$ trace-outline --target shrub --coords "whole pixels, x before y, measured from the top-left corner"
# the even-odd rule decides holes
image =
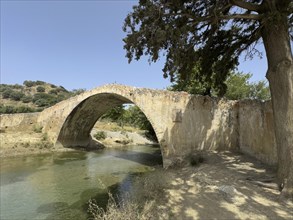
[[[37,80],[36,82],[35,80],[35,85],[44,85],[46,83],[43,81]]]
[[[0,84],[0,91],[1,93],[5,91],[9,86],[10,85],[4,84]]]
[[[15,113],[15,110],[13,106],[8,106],[0,105],[0,114],[8,114]]]
[[[197,153],[199,154],[192,154],[187,157],[189,158],[187,158],[191,166],[195,166],[199,165],[199,164],[204,162],[205,160],[204,155],[203,157],[202,153]]]
[[[23,86],[24,85],[28,87],[31,87],[35,85],[36,84],[32,81],[27,80],[23,82]]]
[[[23,103],[27,103],[32,102],[33,99],[32,96],[23,96],[21,99],[21,100]]]
[[[11,94],[13,91],[13,90],[9,88],[5,88],[5,90],[3,90],[2,94],[2,98],[5,99],[6,99],[10,98]]]
[[[107,209],[105,210],[97,205],[96,201],[92,199],[92,200],[89,201],[89,206],[88,211],[91,217],[90,219],[97,220],[118,220],[133,219],[146,220],[153,219],[154,216],[153,211],[154,205],[155,207],[154,202],[146,202],[143,207],[135,202],[126,201],[121,201],[120,203],[116,202],[112,195],[109,192],[109,200],[108,202]]]
[[[97,140],[104,140],[106,137],[106,133],[103,131],[97,131],[94,136]]]
[[[49,104],[48,100],[44,99],[40,99],[36,101],[35,104],[36,105],[39,107],[44,107],[49,106]]]
[[[45,88],[41,86],[39,86],[36,88],[37,92],[45,92]]]
[[[31,108],[27,106],[18,106],[20,107],[16,107],[15,112],[18,113],[24,113],[35,112],[35,109]]]
[[[57,103],[58,101],[56,97],[52,95],[44,93],[36,93],[33,98],[33,103],[37,105],[39,107],[48,107]]]
[[[21,85],[17,84],[13,85],[11,85],[11,88],[16,89],[22,89],[23,87]]]
[[[21,92],[13,91],[12,92],[10,95],[10,98],[15,101],[17,101],[21,100],[22,97],[26,95],[25,94]]]
[[[57,95],[58,93],[59,92],[55,89],[51,89],[48,93],[50,94]]]

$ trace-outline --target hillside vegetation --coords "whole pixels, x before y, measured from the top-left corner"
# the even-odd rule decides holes
[[[85,90],[81,89],[70,91],[67,90],[63,87],[41,81],[33,81],[25,80],[22,85],[17,84],[13,85],[4,84],[0,84],[0,114],[22,113],[43,111],[42,110],[70,97],[77,95]]]

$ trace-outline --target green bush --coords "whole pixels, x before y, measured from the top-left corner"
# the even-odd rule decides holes
[[[9,89],[9,85],[5,84],[0,84],[0,91],[1,93],[4,92],[8,87]]]
[[[35,85],[44,85],[46,83],[43,81],[37,80],[36,82],[35,80]]]
[[[16,85],[11,85],[11,88],[16,89],[22,89],[24,87],[18,84],[14,84]]]
[[[37,100],[36,100],[34,104],[38,106],[39,107],[46,107],[50,105],[48,100],[44,99],[39,99]]]
[[[23,85],[28,86],[26,87],[31,87],[35,85],[35,83],[34,82],[29,80],[25,80],[23,83]]]
[[[32,102],[33,99],[32,96],[23,96],[21,99],[21,100],[23,103],[27,103]]]
[[[53,95],[44,93],[36,93],[33,98],[33,103],[37,105],[39,107],[48,107],[53,105],[57,103],[58,102],[57,98]]]
[[[2,97],[3,99],[7,99],[10,98],[11,94],[12,94],[13,90],[9,88],[5,88],[2,93]]]
[[[6,114],[21,113],[25,113],[34,112],[38,110],[36,109],[25,106],[17,106],[19,107],[11,106],[10,105],[4,106],[3,104],[1,105],[0,106],[0,114]]]
[[[41,86],[39,86],[36,88],[37,92],[45,92],[45,88]]]
[[[106,137],[106,133],[103,131],[97,131],[94,136],[97,140],[104,140]]]
[[[57,89],[51,89],[48,93],[53,95],[57,95],[58,93]]]
[[[21,92],[13,91],[12,92],[10,95],[10,99],[11,99],[15,101],[20,101],[23,96],[25,96],[25,94]]]

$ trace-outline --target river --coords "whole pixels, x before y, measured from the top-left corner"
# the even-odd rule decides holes
[[[9,158],[0,159],[1,170],[0,201],[0,220],[27,219],[27,220],[38,219],[87,219],[87,214],[88,200],[93,198],[97,201],[99,205],[105,207],[108,200],[108,191],[111,191],[113,195],[119,196],[131,191],[135,177],[144,173],[153,171],[157,166],[162,165],[162,161],[160,150],[157,146],[133,146],[122,149],[105,149],[95,152],[75,151],[71,152],[57,153]]]

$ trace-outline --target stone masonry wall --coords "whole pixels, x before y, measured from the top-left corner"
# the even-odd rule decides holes
[[[258,159],[267,164],[273,165],[277,165],[277,150],[274,131],[273,114],[271,103],[270,101],[265,102],[255,101],[239,101],[239,146],[241,151],[254,157]]]
[[[202,96],[196,96],[190,95],[184,92],[175,92],[137,88],[127,86],[113,84],[97,88],[86,92],[82,94],[59,103],[47,109],[40,113],[26,114],[1,115],[0,129],[26,129],[26,126],[37,124],[43,126],[43,132],[47,134],[51,141],[56,143],[58,139],[64,146],[71,146],[74,142],[78,145],[85,146],[91,142],[89,134],[92,127],[101,114],[110,108],[118,104],[129,103],[134,103],[143,111],[151,123],[155,131],[160,144],[163,157],[164,164],[167,165],[175,158],[185,156],[197,150],[238,150],[251,155],[268,164],[276,165],[277,157],[273,121],[273,116],[270,102],[248,101],[233,101],[223,100]]]

